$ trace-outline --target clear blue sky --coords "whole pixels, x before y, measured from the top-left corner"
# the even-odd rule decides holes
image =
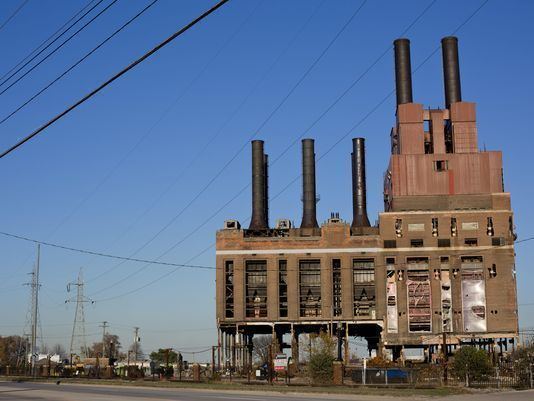
[[[361,1],[330,1],[234,0],[19,150],[0,161],[1,200],[0,230],[71,246],[130,256],[178,214],[241,148],[286,95],[360,5]],[[42,286],[41,320],[46,344],[69,343],[74,306],[65,304],[67,282],[75,280],[80,266],[84,268],[87,295],[98,302],[85,308],[89,342],[98,340],[99,322],[106,320],[127,345],[131,342],[133,326],[140,326],[143,348],[147,351],[160,346],[199,349],[215,342],[214,271],[181,269],[150,286],[114,300],[104,299],[130,292],[170,271],[168,267],[150,266],[128,279],[143,264],[125,263],[43,247],[41,258]],[[511,192],[519,239],[534,236],[532,161],[534,137],[529,127],[534,103],[534,54],[534,3],[525,1],[490,1],[459,32],[463,99],[478,103],[479,146],[503,151],[506,190]],[[263,127],[257,137],[266,140],[266,151],[276,159],[351,83],[371,65],[430,2],[422,1],[405,2],[368,1],[302,83]],[[376,64],[346,96],[305,135],[315,138],[318,158],[344,135],[345,139],[317,164],[320,222],[335,210],[348,220],[351,215],[350,138],[363,135],[367,140],[368,210],[373,221],[382,209],[382,175],[388,163],[390,129],[395,120],[394,97],[389,98],[352,132],[351,127],[376,107],[394,86],[393,59],[391,51]],[[0,127],[0,148],[9,146],[214,3],[202,0],[160,0],[153,8],[45,94]],[[201,196],[164,231],[136,255],[143,258],[155,258],[180,241],[162,260],[214,266],[214,248],[196,256],[214,243],[215,232],[228,217],[246,221],[250,211],[250,194],[248,189],[201,227],[197,228],[238,193],[250,181],[250,150],[248,145]],[[0,96],[1,118],[38,90],[150,1],[119,0],[111,9],[25,79]],[[31,0],[0,32],[0,74],[4,73],[84,5],[84,1]],[[23,285],[34,261],[34,245],[0,237],[0,334],[21,334],[27,316],[29,292]],[[440,38],[452,33],[483,1],[437,1],[406,35],[412,40],[412,64],[414,69],[438,47]],[[441,57],[438,51],[415,73],[414,100],[432,107],[443,107]],[[270,194],[277,193],[300,174],[300,149],[294,145],[270,170]],[[528,261],[534,258],[532,241],[517,246],[519,303],[534,303],[534,274]],[[271,203],[271,223],[281,216],[300,222],[300,184],[298,180]],[[534,326],[534,305],[520,307],[520,326]],[[9,16],[21,1],[9,0],[0,2],[0,22]]]

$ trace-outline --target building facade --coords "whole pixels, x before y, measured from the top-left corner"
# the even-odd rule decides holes
[[[302,140],[303,195],[303,217],[299,228],[293,227],[289,220],[278,220],[274,229],[268,225],[268,159],[261,140],[252,142],[252,217],[249,229],[242,229],[237,221],[228,219],[216,238],[216,273],[217,319],[223,363],[242,367],[250,362],[252,337],[256,334],[273,334],[279,347],[291,347],[294,360],[298,359],[299,334],[326,331],[346,341],[351,336],[365,337],[370,350],[397,359],[405,348],[421,348],[429,356],[446,347],[470,342],[497,353],[513,345],[518,333],[518,325],[514,254],[515,237],[510,195],[504,189],[502,158],[500,151],[480,151],[477,142],[476,108],[474,103],[462,101],[457,41],[453,36],[442,39],[445,104],[444,109],[427,109],[412,100],[410,45],[407,39],[395,40],[396,123],[391,132],[391,156],[384,178],[384,212],[379,214],[378,226],[370,226],[366,208],[364,139],[353,138],[352,166],[353,222],[348,224],[333,213],[324,224],[318,225],[316,215],[315,160],[313,139]],[[283,341],[289,333],[291,341]]]

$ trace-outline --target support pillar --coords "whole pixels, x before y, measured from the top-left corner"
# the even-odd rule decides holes
[[[294,363],[296,369],[298,372],[299,362],[299,335],[297,331],[292,327],[291,332],[291,347],[292,359]]]

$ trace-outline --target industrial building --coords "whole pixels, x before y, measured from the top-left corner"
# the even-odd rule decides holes
[[[431,109],[413,101],[409,39],[399,39],[394,42],[396,91],[396,122],[390,133],[391,156],[384,175],[384,212],[379,214],[376,227],[370,224],[366,209],[365,153],[364,138],[353,138],[352,161],[353,218],[350,224],[334,212],[322,226],[317,224],[314,140],[302,140],[303,215],[300,227],[293,227],[290,220],[279,219],[273,229],[268,222],[268,161],[263,141],[252,141],[252,216],[249,228],[242,228],[237,220],[228,220],[216,236],[216,290],[220,359],[233,366],[248,366],[252,337],[257,334],[273,334],[279,347],[291,347],[293,359],[299,360],[299,334],[325,331],[345,341],[352,336],[365,337],[369,350],[393,359],[399,358],[407,347],[423,349],[427,358],[438,353],[445,341],[448,349],[468,342],[497,353],[513,346],[518,335],[518,323],[514,255],[515,236],[510,194],[505,192],[501,151],[479,151],[475,103],[462,101],[457,37],[442,38],[445,103],[443,108]]]

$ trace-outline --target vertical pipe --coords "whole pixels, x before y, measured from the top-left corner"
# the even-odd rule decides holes
[[[265,177],[264,142],[260,140],[254,140],[252,143],[252,216],[249,228],[249,230],[259,231],[260,230],[266,230],[267,228],[265,210],[266,212],[265,197],[266,182]]]
[[[453,103],[462,101],[461,94],[460,72],[459,67],[458,44],[458,38],[451,36],[450,37],[446,37],[441,40],[442,47],[444,82],[445,92],[445,104],[448,109],[452,103]]]
[[[352,228],[363,227],[369,227],[370,223],[367,215],[366,204],[366,189],[365,166],[365,138],[353,138],[353,151],[351,155],[352,161],[352,181],[353,203],[353,221],[351,226]]]
[[[413,102],[412,93],[411,67],[410,52],[410,40],[403,38],[394,41],[395,69],[396,93],[397,105]]]
[[[302,158],[303,194],[302,198],[303,204],[303,216],[300,228],[317,228],[318,226],[316,215],[316,191],[315,168],[314,139],[302,139]]]

